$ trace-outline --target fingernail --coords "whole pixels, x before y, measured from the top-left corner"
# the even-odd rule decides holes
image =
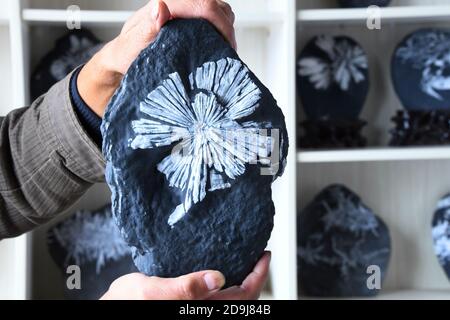
[[[203,277],[208,290],[212,291],[217,290],[223,287],[225,283],[225,279],[223,275],[219,272],[208,272]]]

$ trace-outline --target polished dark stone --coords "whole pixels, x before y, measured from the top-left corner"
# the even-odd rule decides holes
[[[440,200],[435,211],[432,222],[432,235],[434,247],[434,250],[439,262],[447,276],[450,282],[450,193]]]
[[[388,229],[384,222],[369,209],[354,192],[341,185],[333,185],[326,188],[317,195],[298,216],[298,279],[300,292],[308,296],[325,297],[344,297],[373,296],[379,293],[380,289],[367,287],[368,278],[372,274],[367,272],[370,266],[377,266],[380,271],[380,286],[386,274],[389,262],[391,249],[391,243]]]
[[[77,67],[87,62],[102,46],[97,38],[87,29],[82,29],[69,32],[57,40],[54,48],[48,54],[43,57],[36,67],[31,77],[30,85],[32,101],[47,92],[55,83],[61,80]]]
[[[419,111],[450,110],[450,54],[450,32],[446,29],[420,29],[404,37],[396,49],[392,58],[391,68],[393,85],[398,96],[405,109],[411,111]]]
[[[274,206],[271,197],[271,185],[275,177],[282,174],[288,149],[288,139],[283,115],[269,91],[241,61],[236,53],[216,30],[204,20],[173,20],[164,27],[155,42],[143,51],[130,68],[107,110],[102,128],[104,141],[103,149],[107,162],[106,177],[113,194],[113,212],[121,231],[134,253],[134,260],[139,270],[148,275],[173,277],[205,269],[215,269],[224,272],[228,286],[240,284],[253,268],[265,249],[273,227]],[[177,139],[170,143],[165,132],[174,133],[175,127],[190,138],[188,145],[203,137],[210,140],[211,132],[203,130],[211,125],[220,136],[228,127],[230,132],[239,132],[238,128],[267,128],[269,135],[279,129],[281,144],[273,150],[280,150],[280,165],[272,171],[276,175],[261,175],[262,163],[255,164],[245,163],[240,173],[226,165],[230,171],[220,173],[211,167],[195,166],[193,159],[202,152],[187,151],[187,164],[179,167],[182,173],[179,180],[174,179],[178,158],[171,153]],[[221,113],[220,119],[228,119],[220,128],[206,116],[200,121],[207,110],[229,110],[226,114]],[[242,117],[229,109],[226,94],[238,98],[236,107],[247,116]],[[250,96],[259,99],[256,110],[240,110]],[[249,80],[256,86],[248,92],[250,84],[244,89],[234,90],[230,83],[242,85]],[[200,100],[212,103],[193,117],[192,108],[200,106]],[[188,189],[179,182],[193,181],[193,189]],[[209,88],[206,83],[213,82],[220,85]],[[240,75],[246,79],[233,82]],[[232,172],[238,173],[233,180],[230,176]],[[260,95],[254,95],[259,89]]]
[[[81,211],[48,230],[48,250],[54,261],[61,271],[61,286],[67,299],[74,300],[95,300],[100,298],[109,288],[112,282],[122,276],[137,271],[132,259],[131,251],[122,238],[111,214],[111,206],[109,205],[101,209],[93,212]],[[67,279],[74,273],[67,273],[68,267],[76,265],[80,268],[81,289],[70,290],[67,285]]]
[[[362,136],[361,131],[364,126],[365,122],[359,118],[368,94],[369,86],[368,58],[360,45],[352,39],[346,36],[336,36],[321,35],[312,38],[306,45],[298,57],[297,76],[298,94],[307,119],[300,124],[300,135],[299,139],[302,148],[314,148],[319,149],[324,148],[361,147],[366,144],[366,139]]]
[[[336,36],[320,35],[312,38],[302,50],[298,59],[297,74],[298,93],[305,113],[309,120],[319,120],[323,119],[334,120],[357,120],[366,100],[369,88],[368,58],[360,45],[354,40],[346,36]]]
[[[389,5],[391,1],[392,0],[339,0],[339,5],[344,8],[357,8],[368,7],[374,5],[381,7],[385,7]]]

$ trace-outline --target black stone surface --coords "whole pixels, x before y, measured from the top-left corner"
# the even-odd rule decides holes
[[[312,38],[306,45],[298,57],[297,76],[298,92],[305,114],[309,120],[319,120],[323,119],[336,120],[357,120],[362,110],[369,90],[369,77],[367,56],[361,46],[354,40],[346,36],[330,36],[321,35]],[[354,80],[356,73],[358,80]]]
[[[224,273],[227,286],[240,284],[250,272],[263,253],[273,226],[274,207],[271,197],[271,184],[275,177],[261,174],[261,165],[245,164],[245,173],[230,181],[232,187],[214,191],[208,191],[205,198],[191,207],[185,216],[171,227],[168,223],[168,219],[173,210],[183,201],[185,193],[175,187],[171,187],[165,176],[156,167],[171,153],[172,146],[135,150],[129,146],[134,134],[131,123],[143,117],[138,105],[175,71],[179,74],[187,91],[190,87],[188,76],[198,68],[206,63],[226,58],[240,60],[237,54],[214,28],[204,20],[173,20],[164,27],[155,42],[142,52],[130,69],[108,107],[102,127],[104,142],[103,149],[107,161],[106,178],[112,191],[113,213],[124,237],[134,251],[134,260],[139,270],[145,274],[166,277],[173,277],[205,269],[215,269]],[[282,163],[287,155],[288,142],[283,115],[269,91],[250,70],[249,77],[262,92],[258,108],[249,117],[237,120],[241,124],[246,121],[266,122],[274,129],[279,129],[282,140],[280,146]],[[275,174],[282,174],[283,164]],[[197,92],[188,92],[192,96]]]
[[[381,7],[385,7],[389,5],[391,1],[392,0],[339,0],[339,5],[344,8],[358,8],[367,7],[373,5],[375,5]]]
[[[395,90],[405,109],[411,111],[450,110],[450,32],[445,29],[420,29],[404,37],[394,52],[391,65],[392,79]]]
[[[433,217],[432,224],[432,235],[435,253],[437,257],[439,262],[447,276],[450,282],[450,194],[448,194],[441,199],[440,199]]]
[[[36,67],[31,77],[30,85],[32,101],[47,92],[55,83],[61,80],[77,67],[87,62],[102,46],[97,38],[87,29],[72,30],[56,41],[55,47],[45,56],[41,60]]]
[[[446,145],[450,144],[450,111],[446,110],[435,110],[433,111],[398,111],[397,113],[392,119],[395,125],[391,131],[391,137],[390,146],[396,146]]]
[[[340,185],[332,185],[320,192],[314,199],[298,216],[298,279],[300,292],[308,296],[325,297],[345,297],[374,296],[381,290],[368,288],[367,281],[370,276],[367,272],[367,268],[372,265],[379,266],[381,273],[381,282],[384,278],[388,267],[391,249],[390,238],[388,229],[384,222],[362,203],[361,199],[353,192],[344,186]]]
[[[47,244],[50,254],[56,265],[60,268],[62,277],[61,282],[65,298],[69,300],[97,300],[108,290],[112,282],[122,276],[137,271],[132,259],[131,251],[126,246],[117,229],[116,225],[112,221],[111,206],[110,205],[93,212],[82,211],[52,227],[47,233],[48,239]],[[70,290],[67,286],[66,281],[71,274],[67,274],[67,268],[74,265],[79,266],[81,274],[81,290],[75,289]],[[96,222],[96,218],[101,219]]]

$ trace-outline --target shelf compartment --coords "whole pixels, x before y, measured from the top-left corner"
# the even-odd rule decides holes
[[[80,12],[81,18],[81,23],[88,25],[100,25],[123,24],[133,13],[133,11],[103,10],[83,10]],[[269,27],[274,24],[278,24],[283,23],[283,15],[279,13],[268,13],[270,12],[252,13],[236,13],[236,27],[245,28]],[[65,24],[69,15],[66,10],[48,9],[23,9],[23,20],[31,24]]]
[[[393,148],[378,148],[360,149],[338,150],[301,151],[297,152],[297,163],[328,163],[351,162],[369,162],[392,161],[403,161],[426,160],[446,160],[450,159],[450,146],[448,147],[415,147]]]
[[[382,22],[410,22],[433,21],[437,21],[448,20],[450,17],[450,5],[431,5],[427,6],[405,6],[380,8]],[[306,24],[315,24],[346,23],[365,23],[368,17],[367,8],[352,8],[348,9],[310,9],[297,11],[297,21]]]

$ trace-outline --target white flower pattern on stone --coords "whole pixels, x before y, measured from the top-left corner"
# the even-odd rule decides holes
[[[53,229],[55,239],[67,252],[65,263],[68,263],[69,259],[74,259],[75,264],[78,265],[91,262],[95,262],[96,268],[96,273],[100,274],[102,268],[110,261],[117,261],[126,256],[131,254],[130,249],[121,236],[112,216],[109,207],[104,214],[96,214],[83,210],[76,213],[73,218],[66,220],[59,226]]]
[[[261,133],[261,129],[269,129],[270,125],[266,123],[249,122],[239,123],[235,121],[249,116],[258,108],[262,93],[249,77],[249,71],[240,61],[228,58],[213,62],[207,62],[197,69],[189,76],[190,92],[186,90],[178,73],[173,73],[148,95],[140,106],[140,110],[147,117],[133,122],[132,126],[136,135],[131,144],[132,149],[148,149],[168,146],[177,143],[170,154],[158,166],[158,170],[165,175],[171,187],[179,188],[185,192],[184,202],[177,206],[169,218],[168,224],[173,227],[176,222],[183,218],[192,205],[203,200],[207,192],[231,187],[230,181],[245,173],[245,164],[268,164],[267,158],[270,153],[271,137]]]
[[[432,228],[432,235],[434,243],[434,249],[440,263],[444,266],[448,263],[450,263],[450,209],[447,209],[443,218],[443,219],[439,220],[437,224]]]
[[[361,47],[352,44],[348,41],[344,39],[337,41],[334,37],[328,36],[319,36],[316,41],[316,45],[328,56],[329,61],[318,57],[308,57],[302,58],[299,62],[299,75],[305,77],[309,77],[309,81],[313,84],[316,90],[327,90],[333,81],[338,84],[341,90],[348,91],[352,80],[356,83],[363,81],[365,77],[361,69],[368,69],[368,63],[367,57]]]
[[[422,77],[420,85],[422,91],[431,97],[441,101],[445,99],[438,91],[450,91],[450,37],[448,33],[437,31],[433,32],[419,33],[409,38],[403,46],[399,48],[396,55],[401,59],[403,63],[410,61],[415,69],[422,71]]]

